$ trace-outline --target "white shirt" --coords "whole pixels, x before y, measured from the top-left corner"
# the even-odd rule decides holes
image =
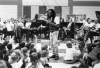
[[[31,26],[31,22],[27,22],[25,26],[27,27],[25,28],[29,28]]]
[[[61,23],[60,22],[60,18],[59,17],[55,17],[54,23],[55,22],[57,24]]]
[[[84,22],[84,26],[87,27],[91,27],[96,23],[89,23],[91,24],[87,23],[87,22],[88,21]]]
[[[100,68],[100,63],[99,63],[95,65],[94,66],[93,68]]]
[[[67,27],[69,29],[70,29],[72,22],[70,22]]]
[[[73,48],[66,48],[66,53],[64,59],[65,60],[73,60],[74,58],[72,57],[77,56],[81,54],[80,50],[76,50],[73,46]]]
[[[13,28],[11,28],[15,25],[11,23],[6,23],[5,27],[7,28],[7,31],[13,31]]]
[[[24,24],[21,22],[19,22],[18,25],[22,27],[24,27]]]
[[[40,62],[37,64],[37,68],[44,68],[42,64]],[[31,63],[27,63],[29,64],[25,67],[28,68],[33,64]]]
[[[47,65],[48,61],[47,57],[42,57],[41,60],[45,65],[46,63]]]
[[[95,25],[95,28],[98,29],[100,28],[100,24],[99,23]]]
[[[12,64],[11,64],[13,68],[21,68],[22,64],[23,64],[22,60],[23,59],[19,60],[20,61]]]

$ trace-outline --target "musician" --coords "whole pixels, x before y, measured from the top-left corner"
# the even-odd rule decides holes
[[[95,21],[95,29],[97,32],[100,28],[100,23],[97,22],[99,21]]]
[[[91,22],[93,21],[89,18],[87,18],[87,20],[83,22],[84,28],[85,30],[89,30],[87,29],[91,27],[94,26],[94,22]]]
[[[7,35],[10,36],[11,36],[11,39],[14,34],[13,29],[14,29],[14,25],[12,21],[11,23],[11,20],[8,20],[6,24],[5,23],[5,27],[7,30]]]
[[[73,30],[72,27],[72,22],[73,24],[72,18],[69,18],[68,22],[69,22],[67,26],[68,27],[63,27],[64,30],[67,35],[68,36],[72,37],[71,34],[71,32],[75,33],[71,30]]]
[[[93,35],[94,36],[98,36],[99,35],[96,31],[95,29],[99,27],[97,26],[98,24],[92,20],[92,21],[89,19],[88,23],[89,21],[88,26],[89,27],[87,33],[85,35],[84,40],[87,41],[88,39],[89,37],[90,39],[92,44]]]
[[[21,33],[19,29],[19,27],[20,27],[18,23],[20,22],[17,20],[15,20],[14,25],[15,38],[15,42],[18,43],[22,40],[21,39],[20,33]]]
[[[55,58],[55,60],[58,60],[59,59],[58,50],[58,31],[54,29],[57,27],[51,26],[51,24],[48,25],[50,26],[48,26],[50,30],[50,45],[52,49],[53,53],[53,55],[49,58]],[[49,9],[47,12],[47,19],[49,23],[53,23],[55,26],[55,22],[54,22],[56,15],[56,11],[55,13],[54,9]]]
[[[26,32],[26,41],[29,42],[29,38],[30,32],[29,30],[31,25],[30,19],[28,19],[25,26]]]
[[[54,24],[54,20],[56,16],[56,12],[52,9],[49,9],[47,12],[47,18],[49,21],[50,19],[52,23],[53,22]]]

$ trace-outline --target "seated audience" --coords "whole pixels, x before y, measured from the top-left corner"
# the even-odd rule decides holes
[[[20,50],[15,50],[9,57],[9,62],[12,66],[14,68],[21,68],[22,64],[23,66],[23,61],[24,57],[21,52]]]

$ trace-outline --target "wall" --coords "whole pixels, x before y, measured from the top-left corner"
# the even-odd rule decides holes
[[[49,9],[54,9],[56,11],[57,15],[61,15],[61,17],[62,17],[66,20],[67,13],[68,15],[69,13],[68,0],[22,0],[22,3],[23,7],[26,6],[30,6],[31,8],[31,12],[30,16],[26,14],[23,13],[23,17],[25,15],[27,15],[26,18],[30,18],[33,19],[35,14],[43,14]],[[30,11],[27,11],[28,14]],[[23,9],[25,9],[24,7]],[[24,10],[23,12],[25,12]]]
[[[17,6],[17,11],[15,11],[17,15],[16,17],[19,18],[17,17],[22,17],[22,0],[0,0],[0,6],[2,6],[6,5],[4,6],[8,5],[13,6]],[[8,10],[8,7],[7,8]],[[9,8],[10,8],[10,7],[9,6]],[[0,8],[0,10],[1,10],[1,9]],[[12,10],[12,9],[11,8],[11,10]]]
[[[100,1],[100,0],[72,0],[75,1]]]
[[[11,18],[17,18],[17,5],[0,5],[0,10],[3,10],[1,11],[0,12],[0,17],[2,21],[4,21]]]
[[[96,16],[95,11],[100,11],[100,7],[98,6],[73,6],[73,14],[86,14],[86,16],[87,18],[96,19]]]
[[[38,14],[42,12],[40,9],[40,6],[46,6],[46,10],[50,9],[51,8],[55,9],[55,6],[60,6],[61,8],[61,14],[64,19],[66,19],[67,14],[75,14],[77,11],[77,13],[81,13],[80,11],[81,11],[81,6],[84,10],[86,9],[82,7],[87,6],[87,8],[85,12],[81,12],[83,13],[81,14],[87,14],[87,15],[88,18],[91,13],[92,15],[91,18],[93,18],[94,17],[95,19],[95,13],[96,9],[98,8],[95,8],[100,6],[100,0],[0,0],[0,5],[13,5],[11,6],[16,5],[17,7],[17,11],[16,15],[17,13],[17,18],[20,17],[24,16],[24,6],[30,6],[30,11],[27,10],[27,12],[31,12],[29,14],[31,15],[29,16],[32,20],[33,19],[35,14]],[[92,11],[92,12],[87,9],[92,9],[90,6],[93,6],[93,8],[95,11]],[[88,12],[90,12],[88,15],[87,11]]]
[[[21,0],[24,2],[21,4],[26,5],[34,5],[45,6],[43,5],[48,6],[68,6],[68,0]]]
[[[97,19],[96,18],[95,14],[96,16],[95,11],[99,11],[100,4],[100,0],[69,0],[69,3],[68,4],[70,8],[69,13],[70,11],[70,14],[80,13],[78,14],[82,13],[83,14],[87,14],[87,17],[89,17],[93,19]]]

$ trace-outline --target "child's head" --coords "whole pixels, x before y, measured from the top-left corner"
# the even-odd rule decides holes
[[[38,57],[37,53],[31,53],[30,58],[31,62],[36,63],[38,62]]]
[[[42,50],[42,57],[47,57],[48,53],[46,50]]]
[[[35,43],[31,43],[30,46],[30,50],[33,49],[35,45],[33,44]]]
[[[21,52],[24,54],[26,54],[28,50],[28,48],[26,47],[22,48],[21,47]]]
[[[45,63],[44,68],[52,68],[48,65],[50,64],[46,64]]]
[[[83,41],[84,41],[83,37],[78,37],[77,40],[82,42]]]
[[[30,51],[30,55],[32,53],[36,53],[38,51],[34,48],[33,47]]]
[[[81,42],[80,41],[78,48],[79,46],[80,51],[81,49],[82,51],[85,46],[85,43]]]
[[[67,43],[67,47],[70,48],[72,48],[72,44],[71,41],[68,41]]]
[[[16,51],[13,52],[10,56],[9,62],[11,63],[14,62],[18,61],[21,57],[20,53],[16,50]]]
[[[18,45],[22,48],[25,46],[25,42],[22,42]]]
[[[43,50],[47,50],[48,46],[46,45],[44,46],[42,46],[41,49]]]
[[[8,50],[11,50],[12,48],[12,44],[8,44],[7,46]]]
[[[24,46],[27,47],[29,50],[30,48],[31,43],[28,43]]]

